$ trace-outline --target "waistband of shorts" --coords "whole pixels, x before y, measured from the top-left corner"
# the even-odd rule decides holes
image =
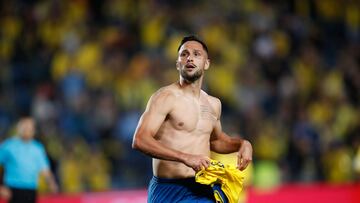
[[[17,191],[30,192],[37,192],[37,190],[35,189],[21,188],[15,187],[11,187],[9,186],[8,188],[13,191]]]
[[[191,184],[192,183],[196,183],[195,178],[196,177],[182,178],[160,178],[156,176],[154,176],[153,175],[152,180],[158,183],[182,183],[187,184],[187,183]]]

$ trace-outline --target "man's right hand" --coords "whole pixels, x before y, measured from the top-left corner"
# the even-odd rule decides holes
[[[10,189],[5,186],[2,186],[1,184],[0,189],[0,197],[6,200],[9,200],[11,197],[11,193]]]
[[[183,156],[183,162],[186,166],[190,167],[196,172],[200,171],[201,169],[206,168],[210,165],[210,161],[211,161],[209,157],[202,155],[196,155],[186,154],[184,155]]]

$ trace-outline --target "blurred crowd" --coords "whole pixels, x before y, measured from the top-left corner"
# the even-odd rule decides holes
[[[178,73],[175,67],[178,43],[185,34],[197,34],[208,44],[211,67],[205,74],[204,89],[210,94],[220,98],[223,106],[222,123],[225,132],[233,135],[240,134],[251,141],[254,147],[254,186],[264,187],[291,182],[318,182],[343,183],[354,182],[360,179],[360,57],[359,53],[360,31],[360,2],[355,0],[277,0],[273,1],[257,0],[190,1],[162,0],[31,0],[21,0],[9,1],[1,0],[0,12],[0,141],[14,134],[14,124],[21,115],[32,115],[37,121],[37,138],[44,144],[51,159],[51,164],[63,192],[101,191],[118,188],[145,187],[152,174],[151,159],[131,149],[132,134],[151,94],[160,87],[178,81]]]

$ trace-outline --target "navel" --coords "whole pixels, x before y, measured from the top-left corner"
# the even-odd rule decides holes
[[[179,122],[178,124],[179,126],[183,126],[184,124],[184,122]]]

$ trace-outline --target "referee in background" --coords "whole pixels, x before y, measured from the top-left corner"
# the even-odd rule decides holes
[[[10,203],[35,203],[37,198],[37,193],[39,174],[44,175],[51,191],[54,193],[58,193],[58,186],[51,171],[50,172],[49,162],[42,144],[34,139],[35,131],[35,121],[30,117],[24,117],[19,120],[17,127],[17,136],[9,138],[0,144],[0,165],[4,167],[3,183],[0,187],[0,196]]]

